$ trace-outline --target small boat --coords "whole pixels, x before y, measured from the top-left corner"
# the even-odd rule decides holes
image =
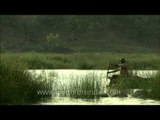
[[[151,82],[151,79],[147,78],[145,78],[135,75],[133,75],[133,71],[131,70],[129,70],[127,75],[125,77],[120,75],[120,72],[113,73],[112,72],[110,76],[107,74],[106,77],[106,81],[109,81],[109,86],[116,84],[118,81],[119,80],[123,79],[123,80],[127,81],[131,81],[130,84],[131,87],[133,83],[134,84],[138,84],[134,86],[136,87],[137,86],[143,85],[144,84],[148,86]],[[111,70],[109,69],[112,68],[110,69],[115,69],[113,67],[111,68],[110,65],[110,64],[109,62],[107,73]]]

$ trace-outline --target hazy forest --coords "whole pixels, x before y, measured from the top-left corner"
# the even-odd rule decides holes
[[[156,53],[160,51],[160,15],[0,15],[0,38],[1,52],[24,52],[63,53],[102,52],[130,53],[139,53],[154,52]]]

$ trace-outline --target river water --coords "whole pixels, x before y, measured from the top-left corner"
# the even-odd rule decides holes
[[[38,104],[47,105],[160,105],[160,101],[148,99],[133,98],[129,94],[128,97],[121,98],[119,97],[101,97],[98,99],[92,99],[88,100],[80,99],[76,99],[68,97],[62,97],[58,96],[54,97],[50,100],[46,101],[42,101],[42,102]],[[109,79],[106,78],[106,70],[85,70],[67,69],[63,69],[47,70],[42,69],[44,70],[37,69],[39,70],[28,70],[31,74],[36,75],[45,75],[46,79],[54,79],[60,83],[61,83],[61,86],[57,85],[57,87],[59,87],[67,85],[68,81],[72,80],[70,79],[75,79],[75,78],[84,76],[88,74],[93,73],[97,75],[99,80],[101,80],[101,87],[104,93],[106,89],[105,87],[109,84]],[[145,78],[155,76],[157,72],[156,70],[134,70],[133,69],[132,74],[138,76]],[[119,72],[115,73],[118,74],[119,74]],[[110,75],[112,75],[111,73]]]

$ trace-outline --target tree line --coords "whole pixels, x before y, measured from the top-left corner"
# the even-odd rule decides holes
[[[74,43],[84,43],[84,41],[91,41],[84,44],[95,44],[97,43],[92,41],[103,41],[102,44],[121,44],[126,45],[130,44],[132,46],[142,46],[148,48],[154,48],[158,49],[160,44],[160,15],[0,15],[0,36],[1,50],[6,51],[44,51],[48,52],[57,51],[73,51],[77,48],[72,49],[72,45],[77,45]]]

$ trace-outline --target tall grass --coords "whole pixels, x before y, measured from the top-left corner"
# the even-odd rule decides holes
[[[96,73],[90,73],[86,75],[81,77],[77,77],[77,78],[70,81],[69,85],[69,89],[70,97],[77,98],[87,99],[91,99],[98,98],[96,97],[100,94],[101,90],[101,80],[100,76],[96,75]]]
[[[43,99],[50,98],[51,96],[51,94],[41,95],[37,94],[37,91],[40,90],[51,90],[52,88],[51,82],[47,81],[46,81],[44,76],[33,76],[29,73],[26,71],[27,67],[27,64],[21,63],[20,61],[13,59],[12,60],[1,58],[0,65],[0,104],[28,104],[37,103],[39,102]]]
[[[92,72],[83,76],[73,75],[70,76],[69,80],[65,80],[65,79],[61,81],[62,80],[55,80],[55,82],[53,84],[53,88],[55,92],[54,91],[54,96],[65,97],[77,98],[86,99],[92,99],[97,98],[100,93],[102,89],[101,89],[102,87],[101,82],[102,84],[101,80],[102,82],[101,76],[98,76],[96,73]]]
[[[134,54],[106,53],[82,53],[62,54],[58,54],[52,53],[54,54],[44,53],[37,53],[31,52],[33,53],[5,53],[1,56],[10,59],[16,58],[25,63],[27,62],[29,66],[30,69],[74,69],[106,69],[107,67],[108,62],[111,61],[115,63],[117,63],[120,58],[122,57],[126,58],[127,62],[129,66],[129,69],[159,69],[160,67],[159,61],[160,57],[160,55],[158,54],[147,53],[143,54]]]
[[[160,99],[160,72],[158,72],[158,73],[153,79],[152,77],[151,90],[151,97],[156,99]]]

